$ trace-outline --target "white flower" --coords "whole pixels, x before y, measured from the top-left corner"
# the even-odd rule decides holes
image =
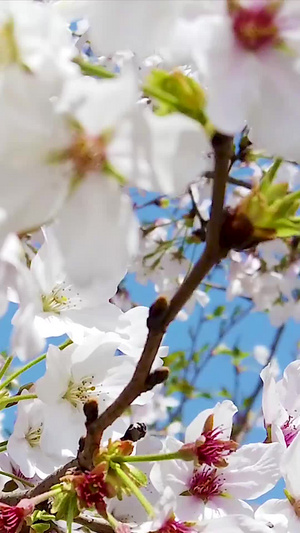
[[[299,57],[299,3],[291,0],[277,3],[267,1],[255,3],[241,1],[228,7],[227,12],[223,12],[225,1],[215,2],[216,11],[211,13],[204,9],[202,16],[184,26],[184,33],[180,40],[186,39],[190,46],[191,54],[204,78],[208,97],[208,115],[219,130],[232,134],[242,131],[246,121],[251,128],[251,136],[259,146],[265,148],[271,153],[295,160],[299,159],[299,113],[298,96],[300,88]]]
[[[294,361],[287,366],[283,374],[283,378],[276,383],[273,369],[269,364],[261,373],[261,377],[264,383],[263,391],[262,404],[265,425],[268,430],[272,441],[277,441],[284,445],[289,446],[297,435],[300,429],[300,406],[299,401],[300,387],[299,383],[300,361]]]
[[[68,280],[62,268],[61,261],[55,242],[49,230],[45,235],[45,241],[31,261],[30,270],[37,285],[38,293],[38,301],[34,323],[40,334],[46,338],[66,334],[76,343],[83,342],[84,337],[95,328],[102,331],[113,330],[121,313],[119,309],[108,301],[116,291],[118,280],[111,279],[90,291],[83,291],[75,287]]]
[[[300,473],[299,459],[300,449],[300,436],[298,435],[289,447],[284,456],[282,463],[282,472],[286,485],[288,499],[284,500],[272,499],[264,503],[256,512],[257,519],[263,521],[271,527],[273,527],[275,532],[282,533],[298,533],[300,524],[300,483],[299,485]]]
[[[36,386],[37,395],[45,404],[45,422],[42,443],[43,450],[54,450],[58,453],[62,450],[68,450],[68,453],[75,454],[79,438],[85,433],[85,417],[83,413],[83,405],[88,399],[93,398],[97,399],[100,413],[110,405],[119,395],[132,376],[135,368],[135,360],[129,357],[115,354],[121,339],[117,334],[109,333],[100,333],[86,338],[84,343],[78,346],[74,344],[67,347],[62,352],[55,346],[50,345],[47,355],[47,369],[45,375],[37,381]],[[144,394],[136,400],[137,404],[148,402],[152,392]]]
[[[180,312],[178,316],[182,320],[187,320],[190,315],[194,312],[196,306],[199,305],[203,308],[207,306],[210,301],[209,295],[205,292],[197,288],[193,293],[184,307]],[[180,275],[178,280],[180,286],[183,281],[184,277]]]
[[[185,438],[186,442],[185,448],[194,454],[200,466],[196,467],[192,461],[173,460],[156,463],[151,471],[151,479],[156,489],[162,493],[166,483],[170,486],[176,497],[176,503],[174,510],[179,519],[188,521],[214,518],[231,514],[252,514],[252,509],[242,500],[256,498],[271,489],[279,479],[280,475],[278,464],[282,448],[277,442],[271,445],[259,444],[252,444],[243,446],[236,451],[236,445],[230,439],[232,423],[232,418],[236,411],[234,404],[228,400],[216,405],[213,410],[207,410],[199,414],[187,429]],[[164,444],[164,453],[178,451],[183,444],[171,437],[167,437]]]
[[[18,477],[20,479],[14,479],[14,481],[20,489],[24,490],[28,488],[28,481],[32,485],[34,485],[41,481],[41,479],[37,474],[31,478],[27,478],[23,473],[20,468],[12,459],[7,452],[1,452],[0,457],[0,470]],[[10,477],[0,474],[0,490],[3,490],[5,484],[10,481]]]
[[[281,455],[281,447],[278,443],[268,444],[247,444],[229,455],[227,459],[228,466],[221,468],[205,465],[195,468],[192,462],[186,462],[179,460],[166,461],[161,465],[155,465],[151,473],[151,479],[155,487],[161,491],[167,482],[177,497],[175,511],[179,519],[188,521],[215,518],[232,514],[252,514],[252,508],[243,500],[254,499],[271,489],[281,477],[278,466]],[[167,437],[163,452],[175,452],[181,447],[181,443],[172,437]]]
[[[122,193],[118,184],[103,171],[105,143],[100,133],[107,132],[107,128],[112,128],[136,101],[135,80],[130,75],[108,82],[82,78],[72,81],[71,88],[67,84],[60,105],[54,108],[54,103],[32,76],[13,68],[0,84],[0,109],[2,116],[0,135],[3,140],[0,148],[1,190],[0,211],[0,237],[11,231],[23,233],[50,222],[60,214],[55,226],[68,274],[78,284],[94,288],[100,279],[105,283],[115,273],[114,279],[117,284],[124,275],[131,256],[136,246],[137,223],[128,196]],[[64,114],[73,114],[73,118],[81,122],[80,131],[71,125]],[[95,100],[97,94],[98,102],[99,115],[95,113]],[[100,136],[96,135],[95,125]],[[68,200],[62,209],[68,195]]]
[[[8,441],[7,449],[10,457],[19,467],[25,477],[30,478],[36,475],[43,478],[50,474],[58,467],[65,462],[67,462],[68,454],[64,455],[64,460],[60,457],[56,455],[54,450],[46,454],[41,447],[41,441],[44,430],[44,405],[39,399],[33,400],[26,400],[18,402],[18,413],[13,432]],[[28,391],[24,390],[21,394],[28,394]]]

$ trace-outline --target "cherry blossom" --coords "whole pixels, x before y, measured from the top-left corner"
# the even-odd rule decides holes
[[[261,1],[254,4],[250,2],[221,1],[213,3],[215,8],[209,12],[205,5],[198,18],[183,26],[180,42],[187,40],[190,46],[190,53],[204,78],[208,97],[208,114],[215,125],[221,131],[232,134],[242,131],[246,121],[251,129],[251,136],[259,146],[279,155],[295,160],[299,159],[298,148],[298,109],[297,105],[300,79],[298,66],[299,50],[298,28],[299,8],[298,4],[292,1],[276,2]],[[281,123],[280,133],[275,125]]]
[[[109,284],[102,284],[96,290],[88,291],[77,289],[69,281],[63,269],[56,244],[50,232],[46,232],[45,241],[31,261],[30,270],[37,285],[38,301],[34,322],[40,334],[46,338],[58,336],[67,333],[72,340],[77,343],[83,342],[84,337],[94,329],[105,331],[114,329],[121,311],[108,301],[116,292],[118,280],[111,279]]]
[[[254,499],[274,487],[280,476],[278,465],[282,447],[277,443],[267,445],[263,444],[251,444],[242,446],[236,451],[228,452],[227,447],[218,439],[219,435],[213,433],[212,437],[214,444],[208,444],[207,453],[210,451],[206,465],[205,462],[205,452],[200,461],[201,466],[196,466],[191,462],[183,462],[179,460],[174,460],[154,465],[151,474],[151,479],[155,487],[162,493],[166,481],[173,491],[176,498],[175,512],[180,520],[199,520],[232,514],[246,514],[251,515],[253,509],[243,500]],[[228,428],[234,411],[228,405],[226,410],[222,403],[216,411],[220,416],[223,411],[225,415],[224,437],[228,436]],[[164,444],[164,452],[175,452],[181,448],[181,442],[171,437],[167,437]],[[226,461],[227,466],[219,468],[211,460],[218,448]],[[205,447],[205,440],[199,440],[195,443],[201,454],[201,444]],[[182,453],[188,454],[190,446],[185,444],[182,449]],[[197,426],[192,423],[191,430],[193,435]],[[205,425],[203,435],[205,438]],[[204,422],[204,417],[201,413]]]
[[[67,450],[71,455],[76,453],[79,438],[84,434],[85,418],[83,411],[83,406],[86,401],[91,398],[97,399],[100,413],[104,410],[120,393],[133,374],[135,366],[135,359],[124,355],[115,355],[116,351],[122,340],[116,333],[101,333],[87,337],[82,345],[72,345],[64,349],[63,353],[55,346],[50,345],[47,355],[47,369],[45,375],[37,381],[36,386],[37,395],[44,404],[44,412],[45,418],[42,445],[48,454],[54,449],[58,454],[60,450]],[[152,397],[152,392],[147,392],[137,399],[135,403],[143,405]],[[56,419],[56,428],[60,427],[59,437],[53,433],[53,424]],[[120,423],[125,434],[124,421],[120,418]],[[123,432],[117,429],[118,435]]]

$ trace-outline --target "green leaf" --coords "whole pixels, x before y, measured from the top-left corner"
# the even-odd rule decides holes
[[[199,398],[212,399],[213,397],[214,396],[210,393],[206,391],[199,391],[198,393],[197,391],[196,397]]]
[[[224,387],[219,391],[218,396],[225,398],[231,399],[232,397],[232,395],[230,391]]]
[[[225,306],[220,305],[218,306],[214,309],[213,314],[216,317],[220,317],[224,312],[226,308]]]
[[[164,364],[174,373],[178,372],[183,369],[187,367],[189,365],[189,361],[186,359],[185,352],[183,351],[178,351],[172,353],[165,358],[164,359]]]
[[[253,400],[252,396],[248,396],[250,397],[246,397],[243,401],[243,407],[247,409],[247,408],[251,407]]]
[[[261,192],[266,193],[266,192],[272,183],[273,180],[282,162],[282,158],[277,158],[274,163],[270,168],[265,174],[261,182],[260,187]]]

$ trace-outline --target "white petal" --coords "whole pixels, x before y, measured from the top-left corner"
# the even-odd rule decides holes
[[[124,4],[123,0],[103,0],[99,2],[92,1],[86,2],[89,13],[90,29],[89,33],[91,40],[93,51],[99,55],[109,55],[114,52],[120,50],[131,50],[139,55],[148,56],[158,52],[162,46],[166,45],[173,29],[174,21],[180,7],[180,2],[174,2],[171,0],[166,0],[159,2],[148,0],[139,1],[133,0],[127,0]]]
[[[60,110],[71,113],[85,130],[87,134],[96,136],[102,133],[106,130],[115,126],[125,114],[132,109],[135,104],[138,97],[137,80],[132,69],[127,69],[125,73],[118,77],[113,79],[98,80],[87,76],[73,80],[66,84],[60,105]]]
[[[222,474],[226,480],[226,488],[228,493],[238,498],[249,499],[253,499],[258,497],[271,489],[276,484],[280,477],[279,467],[282,454],[282,446],[278,443],[267,444],[257,443],[243,446],[228,457],[229,466],[222,470]]]
[[[260,66],[260,94],[259,105],[256,106],[249,115],[249,125],[251,128],[250,136],[254,143],[261,148],[266,149],[269,153],[299,162],[300,158],[299,146],[300,138],[299,122],[300,118],[299,94],[300,88],[300,76],[296,69],[294,57],[286,57],[285,54],[276,52],[269,55],[268,60],[263,62]],[[280,123],[280,128],[276,127]]]
[[[296,533],[299,529],[300,521],[296,516],[292,507],[288,500],[271,499],[267,501],[258,508],[255,513],[255,518],[262,523],[269,525],[269,528],[277,533],[286,533],[287,531],[290,533]],[[292,529],[290,523],[296,521],[297,529]]]
[[[123,123],[109,147],[109,159],[114,166],[134,184],[140,188],[171,195],[177,195],[183,192],[189,183],[196,179],[198,175],[211,168],[212,162],[208,157],[211,148],[205,132],[200,124],[190,118],[178,113],[173,113],[166,116],[159,116],[148,109],[138,109],[133,117]]]
[[[48,349],[46,361],[46,374],[38,380],[35,385],[37,395],[41,400],[47,404],[52,404],[62,397],[66,391],[71,377],[71,359],[74,348],[73,346],[69,346],[62,351],[56,346],[50,345]]]
[[[200,533],[264,533],[269,533],[270,531],[268,527],[262,524],[250,517],[241,515],[235,515],[231,516],[218,518],[212,520],[205,523],[201,522],[197,529]]]
[[[228,134],[233,134],[241,131],[247,118],[247,108],[256,93],[255,81],[256,75],[251,54],[248,54],[236,46],[229,16],[201,17],[197,20],[197,31],[193,31],[194,40],[192,53],[202,75],[203,72],[208,96],[207,114],[218,130]]]
[[[14,316],[13,323],[14,327],[11,339],[11,344],[13,352],[16,354],[21,361],[26,361],[35,357],[41,352],[45,344],[45,340],[41,335],[34,322],[35,310],[35,305],[30,303],[23,308],[21,306]]]
[[[78,448],[78,442],[81,436],[85,435],[85,427],[84,422],[85,418],[83,414],[73,407],[66,401],[62,401],[52,405],[45,406],[45,423],[41,441],[41,447],[46,454],[52,453],[63,458],[65,463],[70,458],[75,456]]]
[[[282,472],[286,482],[286,488],[295,499],[298,500],[300,499],[300,434],[298,434],[286,451],[283,460],[282,468]]]
[[[266,426],[275,423],[281,425],[288,419],[288,415],[281,402],[272,370],[270,363],[268,366],[263,369],[260,375],[264,383],[263,390],[262,403],[263,413]]]
[[[105,176],[93,174],[85,178],[73,193],[65,207],[54,229],[65,263],[65,267],[69,276],[78,287],[92,287],[110,280],[117,284],[121,281],[125,274],[128,263],[136,248],[138,240],[137,223],[132,211],[130,199],[122,193],[115,182]]]
[[[222,438],[229,439],[231,435],[232,425],[232,419],[237,410],[236,406],[230,400],[226,400],[218,404],[212,409],[208,409],[200,413],[191,423],[186,430],[185,442],[192,442],[196,440],[202,433],[205,422],[209,415],[214,415],[213,423],[213,427],[216,428],[222,429]]]

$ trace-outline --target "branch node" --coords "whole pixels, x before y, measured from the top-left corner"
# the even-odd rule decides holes
[[[149,310],[149,315],[147,321],[147,326],[149,330],[157,330],[161,331],[163,321],[165,316],[168,309],[168,300],[163,296],[157,299],[152,305]]]
[[[96,399],[90,398],[84,405],[83,409],[86,419],[86,426],[88,426],[98,418],[99,412],[98,407],[98,403]]]
[[[157,385],[162,383],[166,381],[169,375],[169,370],[168,368],[163,366],[163,367],[157,369],[152,372],[147,378],[145,382],[145,391],[151,390],[153,388]]]

